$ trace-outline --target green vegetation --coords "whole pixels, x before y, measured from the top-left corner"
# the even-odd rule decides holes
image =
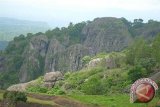
[[[48,89],[46,87],[36,86],[31,86],[33,87],[28,87],[27,90],[28,92],[41,93],[47,93]]]
[[[105,69],[102,67],[97,67],[93,68],[90,68],[84,69],[78,72],[72,73],[66,73],[65,76],[65,80],[60,82],[59,86],[63,86],[64,90],[65,88],[66,93],[73,94],[79,94],[96,95],[109,95],[114,93],[114,94],[118,93],[123,92],[126,87],[130,84],[130,80],[128,80],[127,72],[126,70],[121,68],[111,69]]]
[[[25,102],[27,101],[27,97],[25,93],[21,92],[20,92],[6,91],[3,95],[3,99],[9,103],[11,105],[13,105],[20,101]]]
[[[148,43],[142,39],[140,39],[135,42],[134,43],[128,50],[127,55],[127,64],[131,64],[129,65],[133,66],[130,70],[128,74],[130,79],[133,81],[134,81],[139,78],[146,77],[154,72],[154,70],[159,68],[160,67],[160,63],[159,58],[160,60],[160,54],[159,50],[160,50],[159,46],[160,42],[160,33],[153,41],[152,43]]]
[[[85,22],[80,22],[82,23],[78,23],[74,25],[73,23],[70,23],[68,27],[62,27],[61,29],[59,28],[54,28],[56,29],[46,31],[45,34],[47,37],[51,39],[51,38],[55,38],[59,40],[61,42],[67,41],[70,43],[66,45],[72,45],[78,43],[80,43],[84,37],[82,33],[82,30],[87,23]]]
[[[136,107],[141,106],[139,107],[151,106],[155,105],[157,98],[155,99],[147,105],[143,104],[130,104],[129,101],[129,95],[128,95],[131,84],[138,79],[152,75],[155,71],[160,69],[160,34],[156,37],[149,40],[147,39],[142,39],[144,35],[140,36],[140,31],[144,28],[151,29],[145,26],[155,26],[155,21],[149,21],[149,23],[145,24],[142,19],[135,19],[133,23],[129,22],[123,18],[122,21],[115,22],[116,24],[108,29],[116,29],[113,27],[117,24],[119,27],[123,21],[128,28],[131,35],[134,39],[132,44],[123,51],[119,52],[115,52],[107,53],[103,50],[98,53],[94,55],[89,54],[83,57],[82,55],[77,56],[79,61],[82,61],[83,68],[77,72],[66,72],[64,75],[64,79],[56,82],[55,86],[52,88],[47,88],[43,86],[43,77],[38,78],[36,84],[32,85],[27,88],[27,92],[32,93],[52,95],[67,95],[72,98],[74,98],[88,104],[98,105],[103,107],[107,106],[116,107]],[[47,43],[52,42],[49,40],[57,39],[61,45],[67,48],[76,44],[83,44],[84,40],[88,35],[86,33],[85,37],[83,33],[83,29],[89,22],[83,22],[76,24],[70,23],[68,27],[58,28],[52,29],[54,30],[49,30],[44,33],[40,33],[34,34],[28,33],[26,38],[23,34],[14,38],[14,40],[9,43],[5,51],[1,52],[0,55],[3,62],[2,68],[5,72],[0,72],[0,88],[6,88],[10,85],[20,82],[18,76],[21,68],[24,63],[26,64],[26,68],[24,67],[28,74],[28,80],[34,79],[41,75],[45,74],[46,55],[43,56],[41,54],[42,49],[37,49],[35,53],[33,50],[33,56],[35,61],[29,61],[29,56],[30,55],[32,56],[32,50],[28,50],[33,36],[37,36],[44,35],[43,37],[48,38]],[[7,93],[3,94],[0,93],[0,99],[2,99],[2,94],[5,99],[10,99],[14,102],[21,100],[26,101],[24,93],[11,93]],[[55,65],[55,68],[67,68],[70,62],[66,64],[64,60],[68,56],[64,54],[63,58],[56,63],[56,59],[48,58],[53,61],[51,61],[50,66],[54,61]],[[28,97],[28,101],[31,102],[47,104],[54,105],[54,103],[50,101],[44,101],[37,99]],[[58,44],[56,48],[59,50],[53,50],[56,54],[49,57],[54,57],[62,54],[55,51],[60,51]],[[104,29],[109,27],[109,25],[98,25]],[[89,61],[93,61],[93,66],[89,66]],[[72,62],[78,63],[77,65],[82,66],[71,57],[73,60]],[[157,32],[153,30],[152,34],[157,34]],[[31,54],[27,54],[28,56],[24,56],[29,51]],[[48,48],[48,44],[47,46],[42,48]],[[160,93],[160,91],[158,91],[158,96]],[[87,33],[90,31],[87,29]],[[125,93],[123,95],[119,93]],[[45,51],[47,55],[46,49]],[[42,44],[35,44],[38,45]],[[71,55],[73,54],[69,53]]]
[[[105,96],[101,95],[69,95],[71,96],[68,96],[72,98],[80,101],[87,104],[91,104],[96,106],[105,107],[155,107],[157,103],[159,100],[160,99],[156,98],[152,101],[147,104],[133,103],[133,104],[129,102],[129,95],[125,94],[121,95],[123,94],[120,94],[116,95]]]
[[[49,89],[45,87],[41,86],[31,86],[27,88],[27,92],[36,93],[43,93],[51,95],[62,95],[66,93],[63,91],[58,87],[51,88]]]
[[[88,64],[91,59],[91,57],[89,56],[84,56],[82,59],[82,61],[83,65]]]
[[[10,84],[14,84],[19,82],[18,78],[18,74],[20,70],[21,66],[22,65],[24,60],[24,56],[22,55],[26,47],[29,40],[24,37],[24,35],[20,35],[19,37],[15,37],[14,40],[14,41],[9,42],[9,43],[5,51],[1,53],[0,52],[0,56],[4,58],[5,59],[7,58],[8,60],[4,60],[4,66],[2,67],[7,68],[1,73],[0,74],[0,78],[1,82],[0,83],[0,87],[4,89],[5,88],[7,88]]]

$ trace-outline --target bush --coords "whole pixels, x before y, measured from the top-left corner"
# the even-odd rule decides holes
[[[41,93],[47,93],[48,89],[46,87],[36,86],[32,86],[28,88],[27,89],[28,92]]]
[[[134,82],[138,79],[143,78],[141,77],[146,77],[147,76],[147,72],[146,69],[141,66],[135,66],[135,67],[131,69],[128,73],[128,76],[131,81]]]
[[[82,62],[84,65],[90,62],[88,61],[91,61],[91,57],[89,56],[85,56],[82,58]]]
[[[15,104],[19,101],[21,101],[26,102],[27,101],[27,97],[25,93],[21,92],[13,91],[6,91],[3,95],[3,99],[7,101],[11,104]]]
[[[93,77],[89,79],[83,84],[82,85],[81,87],[83,92],[89,95],[98,95],[103,94],[103,90],[102,92],[103,88],[103,86],[100,78],[96,76]]]
[[[46,93],[49,94],[58,95],[62,95],[66,93],[63,91],[58,87],[55,87],[51,89]]]

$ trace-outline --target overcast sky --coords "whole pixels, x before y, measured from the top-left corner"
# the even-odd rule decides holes
[[[68,25],[69,21],[75,23],[83,21],[92,20],[97,17],[124,17],[129,20],[131,21],[136,18],[141,18],[147,21],[148,19],[152,19],[160,21],[160,0],[0,0],[0,17],[9,17],[28,20],[39,21],[44,21],[55,27],[55,26],[59,26],[59,27]]]

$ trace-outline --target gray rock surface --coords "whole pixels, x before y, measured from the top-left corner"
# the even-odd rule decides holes
[[[22,65],[20,69],[19,76],[20,83],[21,82],[26,82],[30,80],[32,80],[39,76],[43,74],[43,69],[42,69],[44,65],[42,65],[44,61],[44,59],[46,55],[48,47],[48,38],[45,36],[42,35],[38,36],[34,36],[29,43],[28,47],[25,50],[23,54],[24,58],[25,58]]]
[[[25,92],[27,87],[37,85],[37,80],[35,80],[25,83],[21,83],[13,85],[7,88],[8,91],[16,91]]]
[[[45,61],[45,72],[55,71],[54,64],[55,66],[55,62],[53,62],[53,60],[56,54],[63,52],[65,49],[65,48],[58,40],[54,39],[52,39],[49,44],[49,45],[46,56]]]
[[[55,70],[64,71],[64,72],[67,71],[76,71],[82,68],[82,62],[81,60],[84,56],[89,54],[88,48],[87,48],[80,44],[75,44],[77,45],[73,45],[67,48],[65,51],[57,53],[53,59],[53,66]]]
[[[110,18],[98,18],[96,19],[92,22],[87,25],[83,30],[83,34],[84,34],[86,38],[84,42],[84,45],[90,49],[90,53],[95,54],[101,52],[105,52],[120,51],[126,47],[127,47],[129,43],[130,43],[132,39],[127,27],[122,21],[121,19],[114,18],[108,17]]]
[[[42,84],[46,87],[51,88],[55,85],[56,82],[63,79],[63,74],[59,71],[55,71],[57,72],[49,72],[44,75],[44,84]]]

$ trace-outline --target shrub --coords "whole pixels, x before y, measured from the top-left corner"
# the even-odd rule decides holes
[[[62,95],[66,93],[63,91],[58,87],[55,87],[51,89],[46,93],[49,94],[58,95]]]
[[[88,62],[92,59],[91,58],[90,56],[85,56],[82,58],[82,62],[85,66],[85,64],[90,63]]]
[[[95,76],[89,79],[83,84],[82,85],[81,87],[83,92],[90,95],[98,95],[103,94],[103,93],[102,89],[103,91],[103,86],[101,81],[99,77]]]
[[[9,102],[9,104],[15,104],[19,101],[27,102],[25,101],[27,101],[27,97],[25,93],[16,91],[6,91],[3,95],[3,99]]]
[[[146,69],[141,66],[135,66],[135,67],[131,69],[128,73],[128,75],[129,79],[133,82],[140,78],[145,77],[147,76],[147,72]]]
[[[48,89],[46,87],[36,86],[32,86],[28,88],[27,89],[28,92],[43,93],[47,93]]]

